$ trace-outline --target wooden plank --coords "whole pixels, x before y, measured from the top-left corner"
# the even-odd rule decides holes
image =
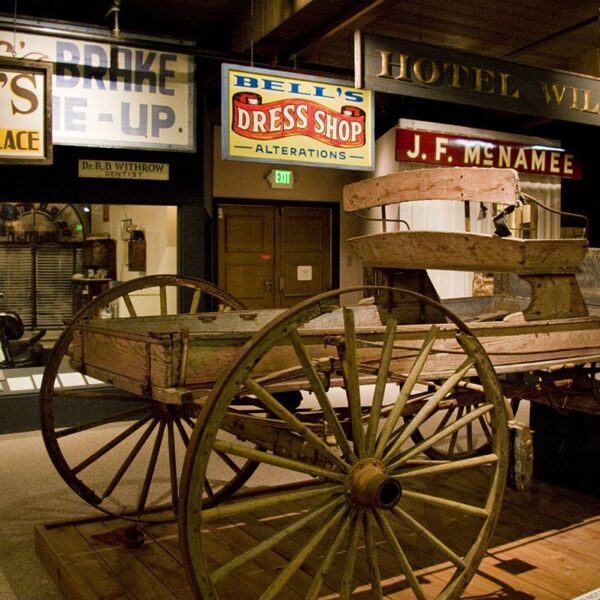
[[[140,559],[141,555],[136,550],[125,548],[121,546],[112,546],[90,537],[94,534],[106,533],[109,529],[131,525],[128,521],[116,520],[112,522],[102,521],[84,523],[76,526],[77,530],[88,540],[90,545],[105,564],[131,593],[135,598],[160,598],[165,600],[177,598],[164,584]]]
[[[526,597],[556,600],[574,597],[600,587],[600,572],[590,567],[595,561],[600,543],[600,499],[534,480],[531,488],[524,492],[506,491],[504,504],[492,546],[475,576],[469,583],[463,597],[482,597],[521,600]],[[135,600],[163,599],[194,600],[190,589],[185,583],[176,523],[144,524],[145,545],[135,550],[88,541],[80,532],[106,531],[122,525],[124,521],[103,517],[37,527],[36,546],[41,559],[58,581],[67,600],[105,600],[112,599]],[[242,519],[232,519],[216,528],[214,537],[207,537],[207,553],[216,564],[229,560],[246,545],[278,530],[286,518],[306,508],[296,503],[278,507],[269,520],[257,513]],[[383,597],[387,600],[407,600],[415,597],[401,577],[389,575],[395,570],[391,555],[383,553],[381,562]],[[425,592],[433,598],[442,590],[445,575],[450,572],[447,564],[432,564],[416,571]],[[485,486],[485,474],[476,471],[458,474],[452,478],[454,493],[480,493]],[[232,578],[224,598],[254,600],[255,588],[251,575]],[[315,522],[305,531],[291,536],[282,547],[284,555],[294,556],[320,524]],[[371,599],[372,593],[364,578],[353,592],[353,600]],[[449,535],[456,536],[467,526],[463,519],[458,518],[448,522]],[[298,591],[287,588],[281,597],[296,598]],[[360,553],[362,574],[368,573],[364,552]],[[315,555],[311,560],[318,565],[319,556]],[[271,566],[275,570],[282,563],[274,562]],[[426,511],[418,518],[427,519]]]
[[[447,200],[464,201],[468,200],[509,205],[515,205],[519,202],[520,187],[516,171],[509,169],[467,167],[469,168],[435,168],[404,171],[349,184],[344,187],[343,194],[344,209],[351,212],[367,208],[408,201],[437,200]]]
[[[43,526],[37,525],[34,530],[36,551],[64,595],[70,600],[133,600],[133,596],[115,575],[98,556],[85,538],[81,536],[75,526],[68,527],[60,526]]]
[[[484,234],[461,232],[403,230],[372,234],[348,239],[348,244],[361,258],[366,266],[413,269],[437,269],[484,272],[512,272],[518,274],[556,273],[575,273],[586,254],[588,243],[582,239],[527,240],[515,238],[505,238]]]

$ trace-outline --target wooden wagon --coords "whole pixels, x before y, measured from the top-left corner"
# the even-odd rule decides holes
[[[287,310],[245,311],[234,298],[204,281],[165,274],[133,280],[107,291],[75,316],[57,343],[45,371],[40,397],[43,436],[52,460],[62,477],[88,503],[108,513],[139,521],[163,519],[168,504],[179,523],[181,548],[192,587],[198,598],[382,598],[396,589],[409,588],[416,598],[458,598],[481,562],[498,516],[507,479],[517,486],[525,485],[531,469],[531,438],[510,412],[512,399],[598,398],[595,364],[600,358],[600,318],[589,315],[574,277],[588,245],[585,240],[519,240],[457,232],[441,236],[428,232],[386,231],[348,241],[381,278],[380,284],[324,293]],[[447,199],[513,206],[522,200],[517,175],[507,169],[437,169],[389,176],[346,186],[345,209],[355,210],[410,200]],[[429,267],[516,273],[532,284],[532,299],[518,320],[488,320],[506,313],[507,299],[481,308],[482,298],[448,307],[435,298],[424,269]],[[67,357],[71,367],[98,385],[85,391],[62,386],[59,380]],[[138,315],[135,300],[148,288],[157,289],[158,315]],[[126,318],[98,319],[99,308],[118,301],[128,310]],[[169,307],[170,287],[179,292],[181,311]],[[461,485],[466,473],[475,474],[476,484]],[[262,485],[253,485],[251,478],[259,468]],[[64,424],[77,413],[80,422]]]

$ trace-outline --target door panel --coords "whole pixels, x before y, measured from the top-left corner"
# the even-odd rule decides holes
[[[272,207],[257,207],[227,206],[223,206],[218,208],[219,262],[219,284],[249,308],[260,308],[273,306],[274,270],[273,264],[274,244],[274,212]]]
[[[278,308],[291,306],[331,287],[331,209],[311,206],[291,207],[240,205],[223,205],[218,208],[219,266],[218,282],[220,286],[232,294],[249,308]]]
[[[276,264],[280,266],[280,306],[286,307],[331,288],[331,249],[330,212],[329,208],[309,207],[282,207],[281,212],[281,239],[279,259]]]

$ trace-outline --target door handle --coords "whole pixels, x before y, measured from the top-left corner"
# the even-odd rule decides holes
[[[272,280],[268,280],[264,282],[264,288],[265,292],[269,293],[272,292],[273,288],[273,284]]]

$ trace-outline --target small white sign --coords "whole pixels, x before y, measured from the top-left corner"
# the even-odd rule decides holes
[[[299,265],[297,268],[297,281],[312,281],[313,278],[312,267],[311,265]]]

